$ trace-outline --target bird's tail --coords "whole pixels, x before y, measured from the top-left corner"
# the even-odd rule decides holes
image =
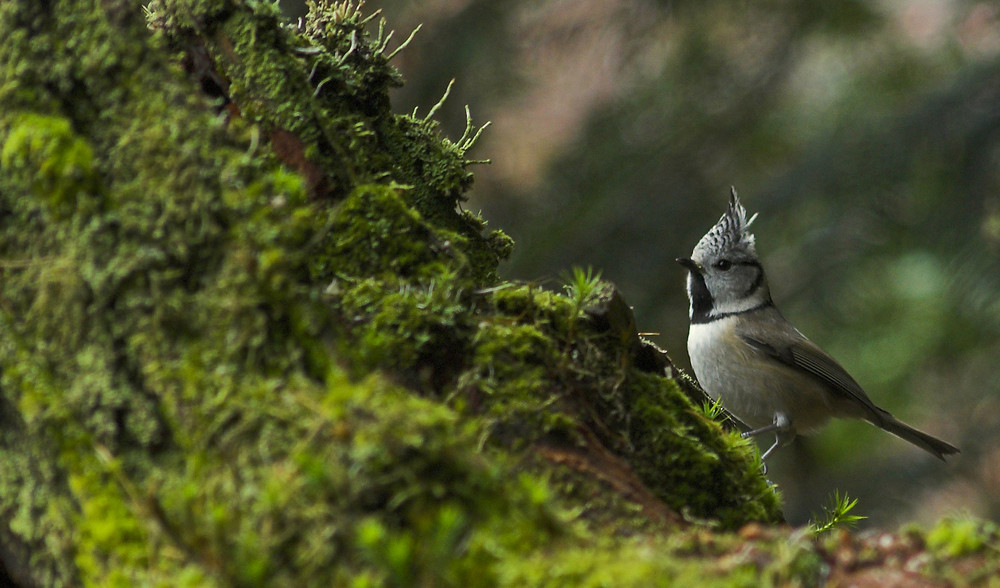
[[[946,455],[960,453],[958,448],[944,441],[916,429],[897,419],[886,411],[881,411],[879,422],[872,422],[877,426],[927,451],[943,461]]]

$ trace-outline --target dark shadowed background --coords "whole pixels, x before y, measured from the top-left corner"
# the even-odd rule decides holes
[[[472,155],[493,160],[479,168],[469,204],[518,242],[505,276],[560,287],[558,275],[575,265],[592,266],[618,285],[635,309],[640,330],[661,332],[652,338],[687,368],[684,275],[673,259],[687,253],[724,210],[730,184],[736,186],[750,212],[761,212],[754,230],[776,302],[792,323],[844,363],[877,403],[917,427],[959,445],[963,453],[946,464],[864,423],[836,422],[816,436],[799,441],[772,460],[769,474],[785,495],[788,521],[800,525],[837,489],[861,500],[857,509],[869,525],[891,526],[910,519],[925,523],[956,511],[1000,519],[1000,34],[1000,8],[992,2],[954,0],[794,2],[551,0],[368,1],[366,11],[381,8],[399,43],[420,23],[424,26],[395,61],[408,83],[394,94],[395,111],[427,113],[439,100],[453,77],[456,84],[436,115],[451,138],[462,136],[468,104],[475,122],[493,121]],[[281,2],[291,16],[301,9],[299,1]]]

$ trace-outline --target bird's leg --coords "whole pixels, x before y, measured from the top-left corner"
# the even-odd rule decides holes
[[[782,439],[781,435],[776,435],[775,442],[760,456],[763,463],[771,453],[775,450],[788,443],[788,441]]]
[[[762,454],[761,458],[762,462],[775,450],[791,442],[795,436],[790,419],[783,413],[780,412],[775,414],[773,422],[769,425],[748,431],[741,434],[742,438],[750,438],[765,433],[775,431],[776,435],[775,442]]]
[[[744,438],[748,438],[773,431],[778,431],[779,433],[788,432],[791,428],[791,420],[783,413],[780,412],[775,414],[772,424],[745,432],[740,435]]]

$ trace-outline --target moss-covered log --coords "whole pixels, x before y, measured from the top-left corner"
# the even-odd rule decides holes
[[[738,553],[743,536],[710,532],[781,520],[777,496],[761,475],[749,446],[711,420],[659,350],[637,338],[629,309],[613,287],[580,273],[562,294],[497,279],[497,265],[511,250],[509,238],[459,206],[472,181],[466,154],[478,132],[472,125],[458,142],[442,138],[434,121],[391,113],[387,89],[396,82],[386,30],[352,4],[316,4],[303,24],[285,24],[270,3],[230,0],[158,0],[145,9],[127,0],[19,1],[0,3],[0,396],[0,554],[8,579],[24,585],[366,585],[480,585],[564,582],[628,585],[666,578],[816,579],[822,571],[824,548],[806,537],[763,542],[757,568],[719,563],[719,556]]]

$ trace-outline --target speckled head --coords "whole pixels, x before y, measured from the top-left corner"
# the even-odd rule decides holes
[[[747,230],[758,215],[754,214],[748,221],[745,208],[740,204],[735,188],[732,188],[728,210],[720,219],[696,245],[692,254],[692,259],[699,262],[718,257],[721,253],[736,254],[742,253],[748,257],[756,257],[754,236]]]

